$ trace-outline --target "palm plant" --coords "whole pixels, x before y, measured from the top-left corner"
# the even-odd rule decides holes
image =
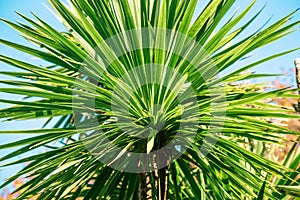
[[[243,89],[232,83],[268,75],[248,73],[248,69],[296,50],[291,50],[273,55],[249,64],[220,77],[222,72],[254,51],[289,34],[299,22],[288,23],[294,12],[266,28],[262,28],[240,40],[240,35],[258,16],[262,10],[250,19],[244,18],[255,3],[250,4],[245,10],[223,22],[235,0],[211,0],[195,21],[192,20],[197,4],[197,0],[148,0],[136,1],[88,0],[70,0],[69,7],[59,0],[48,0],[68,32],[59,32],[37,16],[33,19],[18,13],[27,23],[15,23],[2,19],[6,23],[21,33],[23,37],[40,48],[33,48],[5,40],[0,40],[4,44],[48,62],[49,66],[39,66],[2,55],[0,61],[23,70],[16,72],[0,72],[14,78],[0,81],[15,88],[0,88],[0,92],[24,95],[25,100],[0,100],[13,106],[0,110],[0,117],[5,120],[23,120],[47,118],[47,122],[42,129],[0,131],[1,134],[33,134],[33,137],[1,145],[0,149],[20,147],[0,159],[4,161],[41,147],[47,148],[46,152],[32,155],[2,165],[6,166],[28,162],[27,166],[6,181],[1,187],[4,187],[23,175],[29,180],[15,191],[23,191],[17,199],[29,199],[35,196],[39,199],[231,199],[263,199],[264,196],[271,199],[287,198],[300,195],[296,178],[299,168],[296,161],[287,160],[283,165],[270,161],[259,154],[259,150],[243,148],[248,145],[271,143],[281,144],[285,140],[284,135],[289,134],[299,135],[299,133],[265,121],[264,118],[299,118],[291,109],[265,103],[263,99],[283,97],[300,98],[289,88],[272,91],[256,90],[258,86],[249,84]],[[289,158],[299,159],[299,155],[291,151]],[[51,122],[56,122],[52,128],[47,125]],[[167,146],[163,152],[157,152]],[[61,141],[59,146],[54,141]]]

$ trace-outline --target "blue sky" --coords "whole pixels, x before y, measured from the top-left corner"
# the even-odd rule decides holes
[[[22,19],[13,11],[18,11],[28,16],[29,16],[31,11],[35,13],[43,19],[62,31],[64,28],[50,12],[44,7],[42,3],[48,5],[46,0],[28,0],[24,1],[16,0],[12,0],[6,1],[2,0],[0,3],[0,17],[14,21]],[[264,11],[256,22],[245,33],[250,34],[261,26],[271,17],[273,22],[288,14],[300,6],[299,1],[297,0],[268,0],[258,0],[252,11],[248,16],[251,16],[267,3],[267,5]],[[252,58],[241,62],[232,67],[237,67],[266,56],[297,47],[300,47],[300,30],[295,33],[291,34],[283,39],[254,53]],[[288,70],[293,68],[293,60],[298,57],[300,57],[300,51],[298,51],[293,53],[269,62],[261,65],[253,70],[262,73],[281,73],[283,68],[284,69]],[[0,122],[0,130],[17,129],[28,129],[39,128],[43,121],[35,121],[20,122]],[[0,21],[0,38],[24,44],[31,45],[25,40],[14,30]],[[23,60],[33,62],[32,57],[1,45],[0,46],[0,54],[16,57]],[[0,184],[6,178],[19,170],[21,166],[17,167],[11,167],[0,171]],[[12,135],[6,136],[0,135],[0,144],[10,142],[25,137],[25,136]],[[246,0],[237,0],[235,5],[233,11],[240,7],[240,11],[247,6],[252,1]],[[14,70],[13,68],[2,63],[0,63],[0,71]],[[21,99],[18,96],[2,94],[0,93],[1,98],[14,98]],[[197,11],[198,14],[201,9],[207,1],[200,0]],[[2,150],[0,153],[0,157],[11,151],[9,150]],[[300,20],[300,11],[295,16],[293,20]],[[0,104],[0,109],[8,105]],[[6,77],[0,75],[0,79],[5,79]]]

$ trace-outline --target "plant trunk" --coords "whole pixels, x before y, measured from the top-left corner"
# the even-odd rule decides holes
[[[146,173],[140,173],[139,176],[139,194],[138,199],[141,200],[147,200],[148,197],[147,192],[148,192],[147,175]]]
[[[139,185],[138,200],[155,200],[154,196],[156,196],[157,196],[158,200],[167,200],[167,194],[169,181],[168,176],[168,167],[166,167],[153,172],[152,172],[154,180],[154,184],[150,184],[151,179],[148,173],[143,173],[139,174]],[[156,191],[156,195],[152,193]],[[151,188],[154,187],[156,188]]]
[[[168,183],[169,179],[168,178],[168,171],[167,167],[165,167],[163,168],[158,170],[158,194],[159,200],[167,200]]]

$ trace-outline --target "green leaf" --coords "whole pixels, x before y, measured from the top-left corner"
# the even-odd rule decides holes
[[[256,200],[264,200],[264,196],[266,184],[266,181],[264,181],[260,190],[257,196]]]
[[[151,136],[149,140],[148,138],[147,147],[147,151],[145,151],[149,154],[152,150],[154,146],[155,138],[155,136],[152,136],[152,138]]]

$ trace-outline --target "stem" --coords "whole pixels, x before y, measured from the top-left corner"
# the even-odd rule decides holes
[[[299,58],[294,61],[296,72],[296,79],[298,90],[298,94],[300,94],[300,58]],[[298,102],[296,111],[299,112],[300,106],[300,99],[298,99]]]
[[[296,70],[296,80],[298,89],[298,93],[300,96],[300,58],[296,58],[294,62]],[[300,140],[300,135],[297,140],[298,142],[295,142],[288,154],[287,158],[289,158],[291,153],[293,152],[296,147],[297,147],[298,143]],[[298,100],[298,103],[296,107],[298,109],[295,109],[297,113],[298,112],[299,114],[300,108],[300,97]],[[288,161],[288,159],[286,159],[283,164],[284,164],[285,166]]]
[[[165,167],[163,168],[158,170],[158,188],[159,200],[167,200],[168,183],[169,179],[168,178],[167,167]]]
[[[138,199],[141,200],[146,200],[147,198],[147,190],[148,192],[147,185],[147,174],[145,173],[140,173],[139,176],[139,192]]]

